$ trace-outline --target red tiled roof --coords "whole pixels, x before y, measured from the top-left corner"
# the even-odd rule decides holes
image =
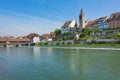
[[[30,33],[31,34],[27,35],[27,39],[28,38],[38,37],[40,35],[36,33]]]
[[[0,38],[0,41],[7,41],[9,39],[5,38]]]
[[[98,24],[98,21],[101,20],[107,20],[108,16],[104,16],[106,17],[102,17],[98,19],[92,21],[88,21],[86,24],[86,27],[89,27],[93,25]]]
[[[115,20],[119,19],[117,18],[120,17],[120,12],[118,12],[116,13],[111,14],[111,15],[108,21]]]
[[[50,32],[50,35],[53,36],[55,35],[55,32]]]
[[[95,19],[94,21],[90,21],[86,23],[86,27],[90,27],[92,25],[96,23]]]
[[[108,17],[109,16],[105,16],[98,19],[100,20],[103,19],[101,20],[106,20]]]
[[[45,38],[51,38],[51,35],[49,34],[43,34],[42,37]]]
[[[27,42],[31,41],[27,38],[0,38],[0,41],[3,42],[9,41],[12,42]]]

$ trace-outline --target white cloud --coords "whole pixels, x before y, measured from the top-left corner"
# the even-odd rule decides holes
[[[51,32],[49,31],[53,31],[57,28],[60,28],[62,23],[63,22],[48,20],[49,19],[44,19],[42,18],[29,15],[22,14],[10,12],[6,13],[8,14],[0,14],[0,36],[23,36],[28,34],[32,32],[40,34],[47,33]]]

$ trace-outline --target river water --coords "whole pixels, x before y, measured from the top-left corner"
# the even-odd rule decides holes
[[[96,49],[86,49],[64,48],[46,47],[22,47],[18,48],[10,47],[12,48],[9,47],[5,48],[0,48],[0,80],[120,80],[120,50]]]

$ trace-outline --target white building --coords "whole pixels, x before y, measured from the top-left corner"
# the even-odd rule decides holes
[[[66,23],[62,26],[61,31],[61,33],[64,34],[65,32],[69,32],[74,33],[72,32],[76,31],[77,26],[77,22],[74,20],[69,21],[65,22]]]
[[[33,43],[39,43],[40,41],[40,37],[33,37],[32,42]]]

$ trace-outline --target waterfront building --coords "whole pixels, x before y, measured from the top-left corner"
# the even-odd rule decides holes
[[[48,41],[54,41],[52,40],[53,36],[51,32],[51,34],[46,34],[48,33],[44,34],[41,36],[45,39],[42,40],[43,42]]]
[[[106,16],[104,17],[102,17],[98,19],[92,21],[88,21],[85,26],[85,28],[96,30],[101,29],[108,28],[108,25],[107,21],[108,17]]]
[[[108,16],[102,17],[99,18],[91,21],[85,21],[85,16],[82,8],[79,16],[79,26],[80,30],[84,28],[93,29],[95,30],[107,28],[109,27],[110,28],[116,27],[120,27],[120,12],[114,13],[109,17]]]
[[[37,37],[33,37],[31,41],[31,43],[39,43],[40,41],[40,37],[39,36]]]
[[[88,21],[85,26],[85,28],[96,30],[98,29],[98,19],[92,21]]]
[[[59,36],[55,36],[54,39],[55,40],[64,40],[65,37],[67,40],[75,40],[73,39],[79,40],[80,36],[82,33],[82,29],[86,28],[89,29],[93,30],[94,31],[94,30],[98,32],[99,33],[94,34],[94,32],[92,32],[90,33],[90,37],[91,35],[94,36],[96,38],[104,38],[109,37],[110,31],[111,33],[111,35],[114,36],[116,35],[115,30],[117,29],[112,30],[115,31],[115,32],[112,32],[111,29],[108,28],[115,27],[113,28],[120,27],[120,12],[114,13],[109,17],[107,16],[101,17],[94,20],[85,21],[85,17],[83,9],[81,9],[79,16],[79,26],[78,26],[76,21],[74,20],[68,21],[67,20],[61,28],[61,34]],[[66,32],[70,32],[70,34],[68,35],[66,35]]]
[[[32,39],[30,38],[37,37],[40,35],[36,33],[31,33],[27,35],[27,38]]]
[[[107,22],[108,16],[103,17],[99,18],[98,23],[98,28],[101,29],[108,28],[108,23]]]
[[[33,43],[39,43],[40,42],[40,38],[39,34],[35,33],[29,33],[31,34],[27,35],[27,38],[29,38],[32,44]]]
[[[108,22],[109,28],[120,27],[120,12],[115,13],[111,14],[110,19],[109,17]]]
[[[65,34],[63,33],[68,32],[74,33],[76,30],[78,26],[76,21],[74,20],[70,20],[72,21],[66,21],[62,27],[61,30],[61,34]]]
[[[50,36],[53,37],[55,36],[55,32],[50,32]]]

